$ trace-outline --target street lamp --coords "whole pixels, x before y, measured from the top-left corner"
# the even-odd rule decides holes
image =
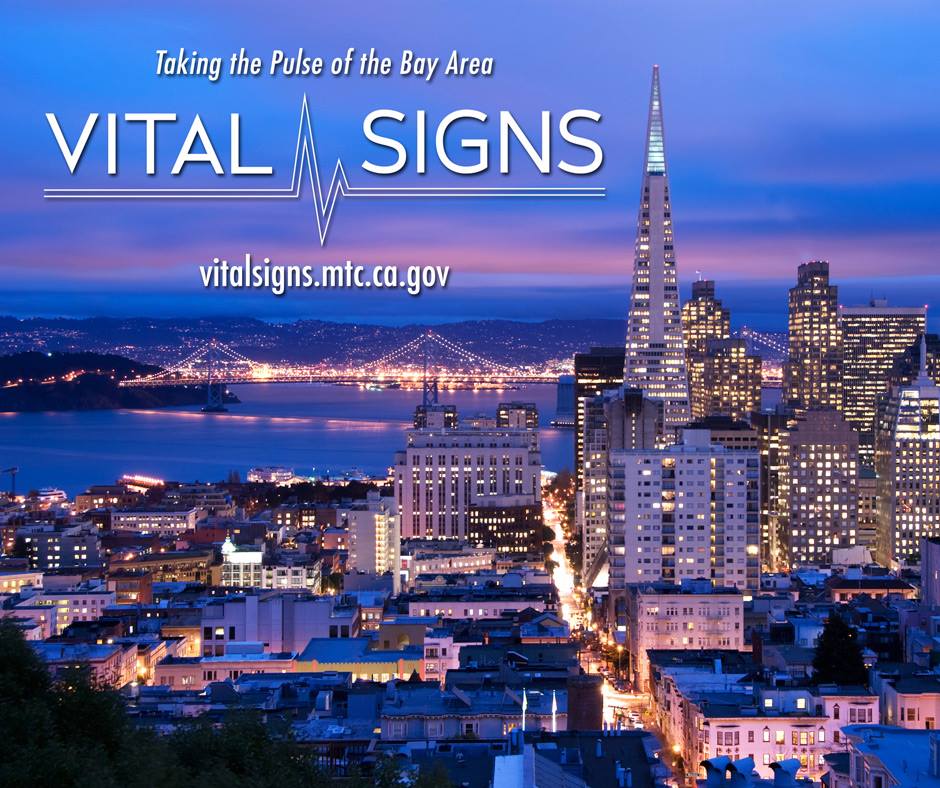
[[[622,681],[622,655],[624,648],[623,644],[617,644],[618,660],[618,672],[617,670],[618,679]]]

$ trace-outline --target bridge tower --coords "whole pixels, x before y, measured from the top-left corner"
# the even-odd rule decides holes
[[[428,373],[430,352],[430,340],[426,337],[423,343],[424,350],[423,361],[423,390],[422,405],[426,408],[432,405],[437,405],[439,401],[439,388],[436,376],[433,381],[429,381]]]
[[[201,410],[205,413],[223,413],[228,411],[224,404],[224,397],[225,389],[224,384],[213,379],[214,368],[218,365],[220,357],[218,346],[216,340],[212,339],[209,344],[206,355],[207,377],[207,403]]]

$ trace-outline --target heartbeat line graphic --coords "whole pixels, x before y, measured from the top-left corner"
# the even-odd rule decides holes
[[[321,177],[307,97],[303,96],[290,187],[279,188],[44,188],[44,199],[66,200],[125,199],[129,200],[178,199],[210,200],[227,199],[244,200],[297,199],[301,198],[304,176],[309,182],[320,244],[324,247],[338,198],[393,198],[398,199],[441,198],[602,198],[606,196],[606,187],[572,187],[550,186],[507,187],[489,186],[467,187],[351,187],[341,160],[337,159],[329,184],[325,191]]]

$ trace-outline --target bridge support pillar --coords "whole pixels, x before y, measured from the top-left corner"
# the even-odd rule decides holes
[[[214,367],[218,362],[218,357],[219,353],[216,341],[212,339],[209,345],[207,356],[207,404],[201,410],[206,413],[223,413],[228,411],[224,406],[224,384],[213,381],[213,375]]]

